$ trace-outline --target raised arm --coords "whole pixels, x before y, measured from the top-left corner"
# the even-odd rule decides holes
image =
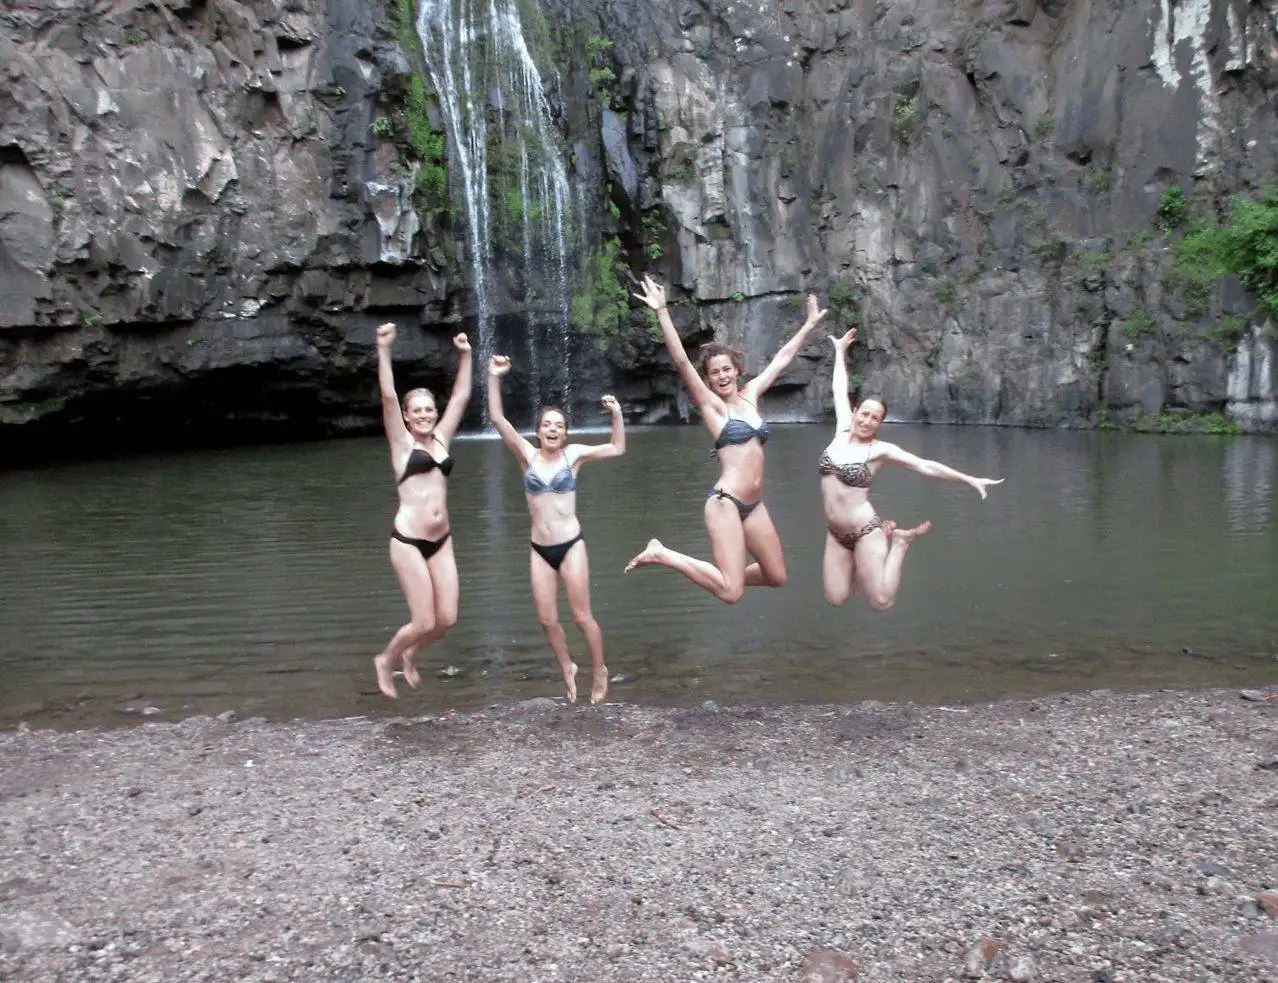
[[[641,285],[643,292],[633,294],[655,311],[658,317],[665,345],[680,374],[685,386],[698,408],[710,406],[725,414],[726,408],[720,398],[712,392],[688,357],[667,308],[664,288],[650,277],[645,274]]]
[[[760,374],[745,387],[753,390],[753,397],[755,401],[770,387],[798,353],[806,341],[809,334],[827,314],[827,310],[820,309],[817,297],[811,293],[808,297],[806,318],[801,327],[781,348]]]
[[[445,409],[436,427],[440,439],[447,443],[453,437],[460,425],[470,397],[472,384],[472,351],[466,334],[460,333],[453,338],[454,346],[459,350],[459,362],[453,389]]]
[[[504,444],[525,464],[529,461],[536,448],[530,442],[522,437],[505,416],[501,392],[501,377],[510,371],[511,365],[508,356],[494,355],[490,357],[487,380],[487,394],[489,418],[497,430]]]
[[[836,418],[836,432],[843,432],[851,429],[853,411],[849,393],[849,380],[846,362],[847,353],[856,335],[856,328],[853,327],[841,337],[828,336],[835,349],[832,383],[832,389]]]
[[[378,327],[377,332],[379,386],[384,426],[387,438],[393,446],[402,446],[408,438],[408,431],[403,419],[398,396],[395,389],[391,356],[391,348],[396,336],[396,326],[392,323],[384,323]]]
[[[608,443],[593,445],[571,445],[574,452],[574,463],[619,457],[625,453],[625,435],[624,420],[618,401],[610,394],[602,397],[601,402],[612,416],[612,429],[611,438]]]
[[[979,478],[970,476],[939,462],[923,459],[903,450],[892,443],[882,442],[878,445],[877,458],[906,467],[928,477],[946,481],[966,484],[976,490],[982,499],[987,498],[987,487],[1003,483],[1004,479]]]

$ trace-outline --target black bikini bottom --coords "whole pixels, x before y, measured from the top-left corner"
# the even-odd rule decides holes
[[[751,503],[745,503],[733,495],[717,487],[712,489],[707,493],[707,498],[716,497],[729,500],[736,505],[739,515],[743,521],[750,516],[755,509],[761,504],[761,499]]]
[[[443,546],[451,536],[451,531],[446,532],[439,540],[419,539],[406,536],[393,527],[391,535],[393,539],[417,548],[425,561],[429,561]]]
[[[851,533],[841,533],[830,527],[829,532],[841,546],[850,551],[854,551],[857,542],[875,530],[883,528],[884,520],[876,514],[872,519],[865,524],[859,531]]]
[[[558,571],[571,548],[578,542],[584,540],[580,531],[575,537],[562,543],[545,546],[530,541],[531,548],[554,570]]]

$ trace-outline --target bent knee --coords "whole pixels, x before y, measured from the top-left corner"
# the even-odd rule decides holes
[[[725,603],[732,604],[736,604],[743,598],[745,591],[744,584],[733,584],[725,587],[716,594],[719,599]]]
[[[825,592],[825,598],[828,604],[837,607],[842,605],[847,601],[850,596],[850,592],[846,591],[838,592],[827,590]]]
[[[458,623],[458,611],[453,611],[437,612],[435,622],[436,630],[443,632],[452,629]]]
[[[867,603],[875,612],[886,612],[894,606],[895,601],[895,597],[877,596],[867,596]]]
[[[573,619],[578,628],[584,631],[597,628],[597,624],[591,612],[589,610],[582,612],[573,612]]]
[[[549,632],[561,627],[557,614],[539,615],[538,620],[540,625],[543,630]]]
[[[410,624],[410,628],[415,640],[420,640],[434,631],[437,623],[436,618],[430,618],[420,617],[413,620]]]
[[[788,581],[788,573],[784,566],[777,571],[770,572],[768,575],[768,586],[773,587],[782,587],[786,585]]]

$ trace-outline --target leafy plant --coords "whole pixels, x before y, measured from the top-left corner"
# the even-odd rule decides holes
[[[1156,214],[1160,228],[1166,233],[1184,224],[1187,214],[1188,203],[1184,192],[1177,186],[1171,186],[1164,189]]]
[[[1033,128],[1033,134],[1036,141],[1041,142],[1047,139],[1052,133],[1054,129],[1054,118],[1049,114],[1038,118],[1035,122]]]
[[[1129,340],[1136,341],[1153,332],[1156,325],[1153,316],[1144,306],[1135,308],[1123,322],[1122,331]]]
[[[620,278],[629,267],[619,259],[620,242],[615,236],[603,241],[597,250],[586,255],[571,304],[570,319],[575,330],[594,337],[600,348],[607,348],[611,342],[629,343],[629,293]]]
[[[912,96],[901,100],[894,106],[892,128],[895,135],[904,141],[908,139],[911,130],[918,117],[918,103],[916,97]]]
[[[1231,313],[1220,316],[1214,325],[1202,332],[1207,339],[1217,344],[1226,352],[1233,352],[1247,332],[1247,320],[1243,316]]]
[[[735,303],[740,303],[744,302],[745,298],[744,293],[737,291],[730,296],[730,300]]]
[[[610,50],[613,45],[613,40],[605,36],[591,36],[586,38],[585,43],[585,52],[588,59],[593,62]]]
[[[1256,296],[1259,306],[1267,315],[1278,317],[1278,182],[1263,191],[1257,201],[1238,195],[1232,199],[1227,223],[1222,226],[1200,223],[1190,228],[1177,246],[1174,272],[1191,282],[1213,281],[1221,276],[1234,275]]]
[[[392,118],[385,116],[380,116],[375,118],[372,122],[371,128],[374,135],[380,138],[388,138],[394,135],[394,124]]]

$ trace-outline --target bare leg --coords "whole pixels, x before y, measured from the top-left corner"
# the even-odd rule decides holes
[[[747,551],[758,561],[748,565],[745,570],[744,581],[745,586],[781,587],[785,585],[788,578],[781,543],[766,506],[761,503],[743,523]]]
[[[823,558],[822,573],[823,586],[827,602],[834,606],[840,606],[850,598],[855,589],[856,561],[854,553],[843,546],[827,531]]]
[[[578,668],[572,661],[567,646],[565,633],[559,621],[557,601],[558,579],[555,571],[534,551],[530,551],[530,574],[534,604],[538,618],[563,676],[568,703],[575,703],[577,696],[575,678]]]
[[[569,603],[576,623],[584,636],[590,657],[592,670],[591,703],[596,705],[607,696],[608,670],[604,662],[602,633],[592,613],[589,592],[589,564],[585,541],[573,545],[560,568],[559,573],[564,582]]]
[[[393,680],[394,667],[404,653],[416,645],[435,628],[434,586],[428,565],[415,547],[393,540],[390,544],[390,560],[399,580],[410,610],[411,621],[400,628],[383,651],[373,658],[379,690],[390,699],[398,696]]]
[[[650,540],[646,548],[626,565],[625,572],[647,565],[662,565],[681,573],[695,584],[726,603],[738,602],[743,594],[746,560],[745,533],[735,505],[723,499],[708,498],[704,511],[714,562],[703,561],[669,549],[656,539]]]
[[[890,537],[877,530],[862,538],[856,545],[856,582],[871,608],[877,611],[886,611],[894,605],[899,588],[903,565],[909,549],[919,536],[926,534],[931,528],[930,521],[908,530],[894,528]]]
[[[459,610],[459,581],[451,536],[444,545],[428,562],[434,589],[435,625],[416,645],[403,652],[403,669],[405,680],[413,689],[420,685],[420,677],[415,666],[421,652],[440,639],[457,623]]]

